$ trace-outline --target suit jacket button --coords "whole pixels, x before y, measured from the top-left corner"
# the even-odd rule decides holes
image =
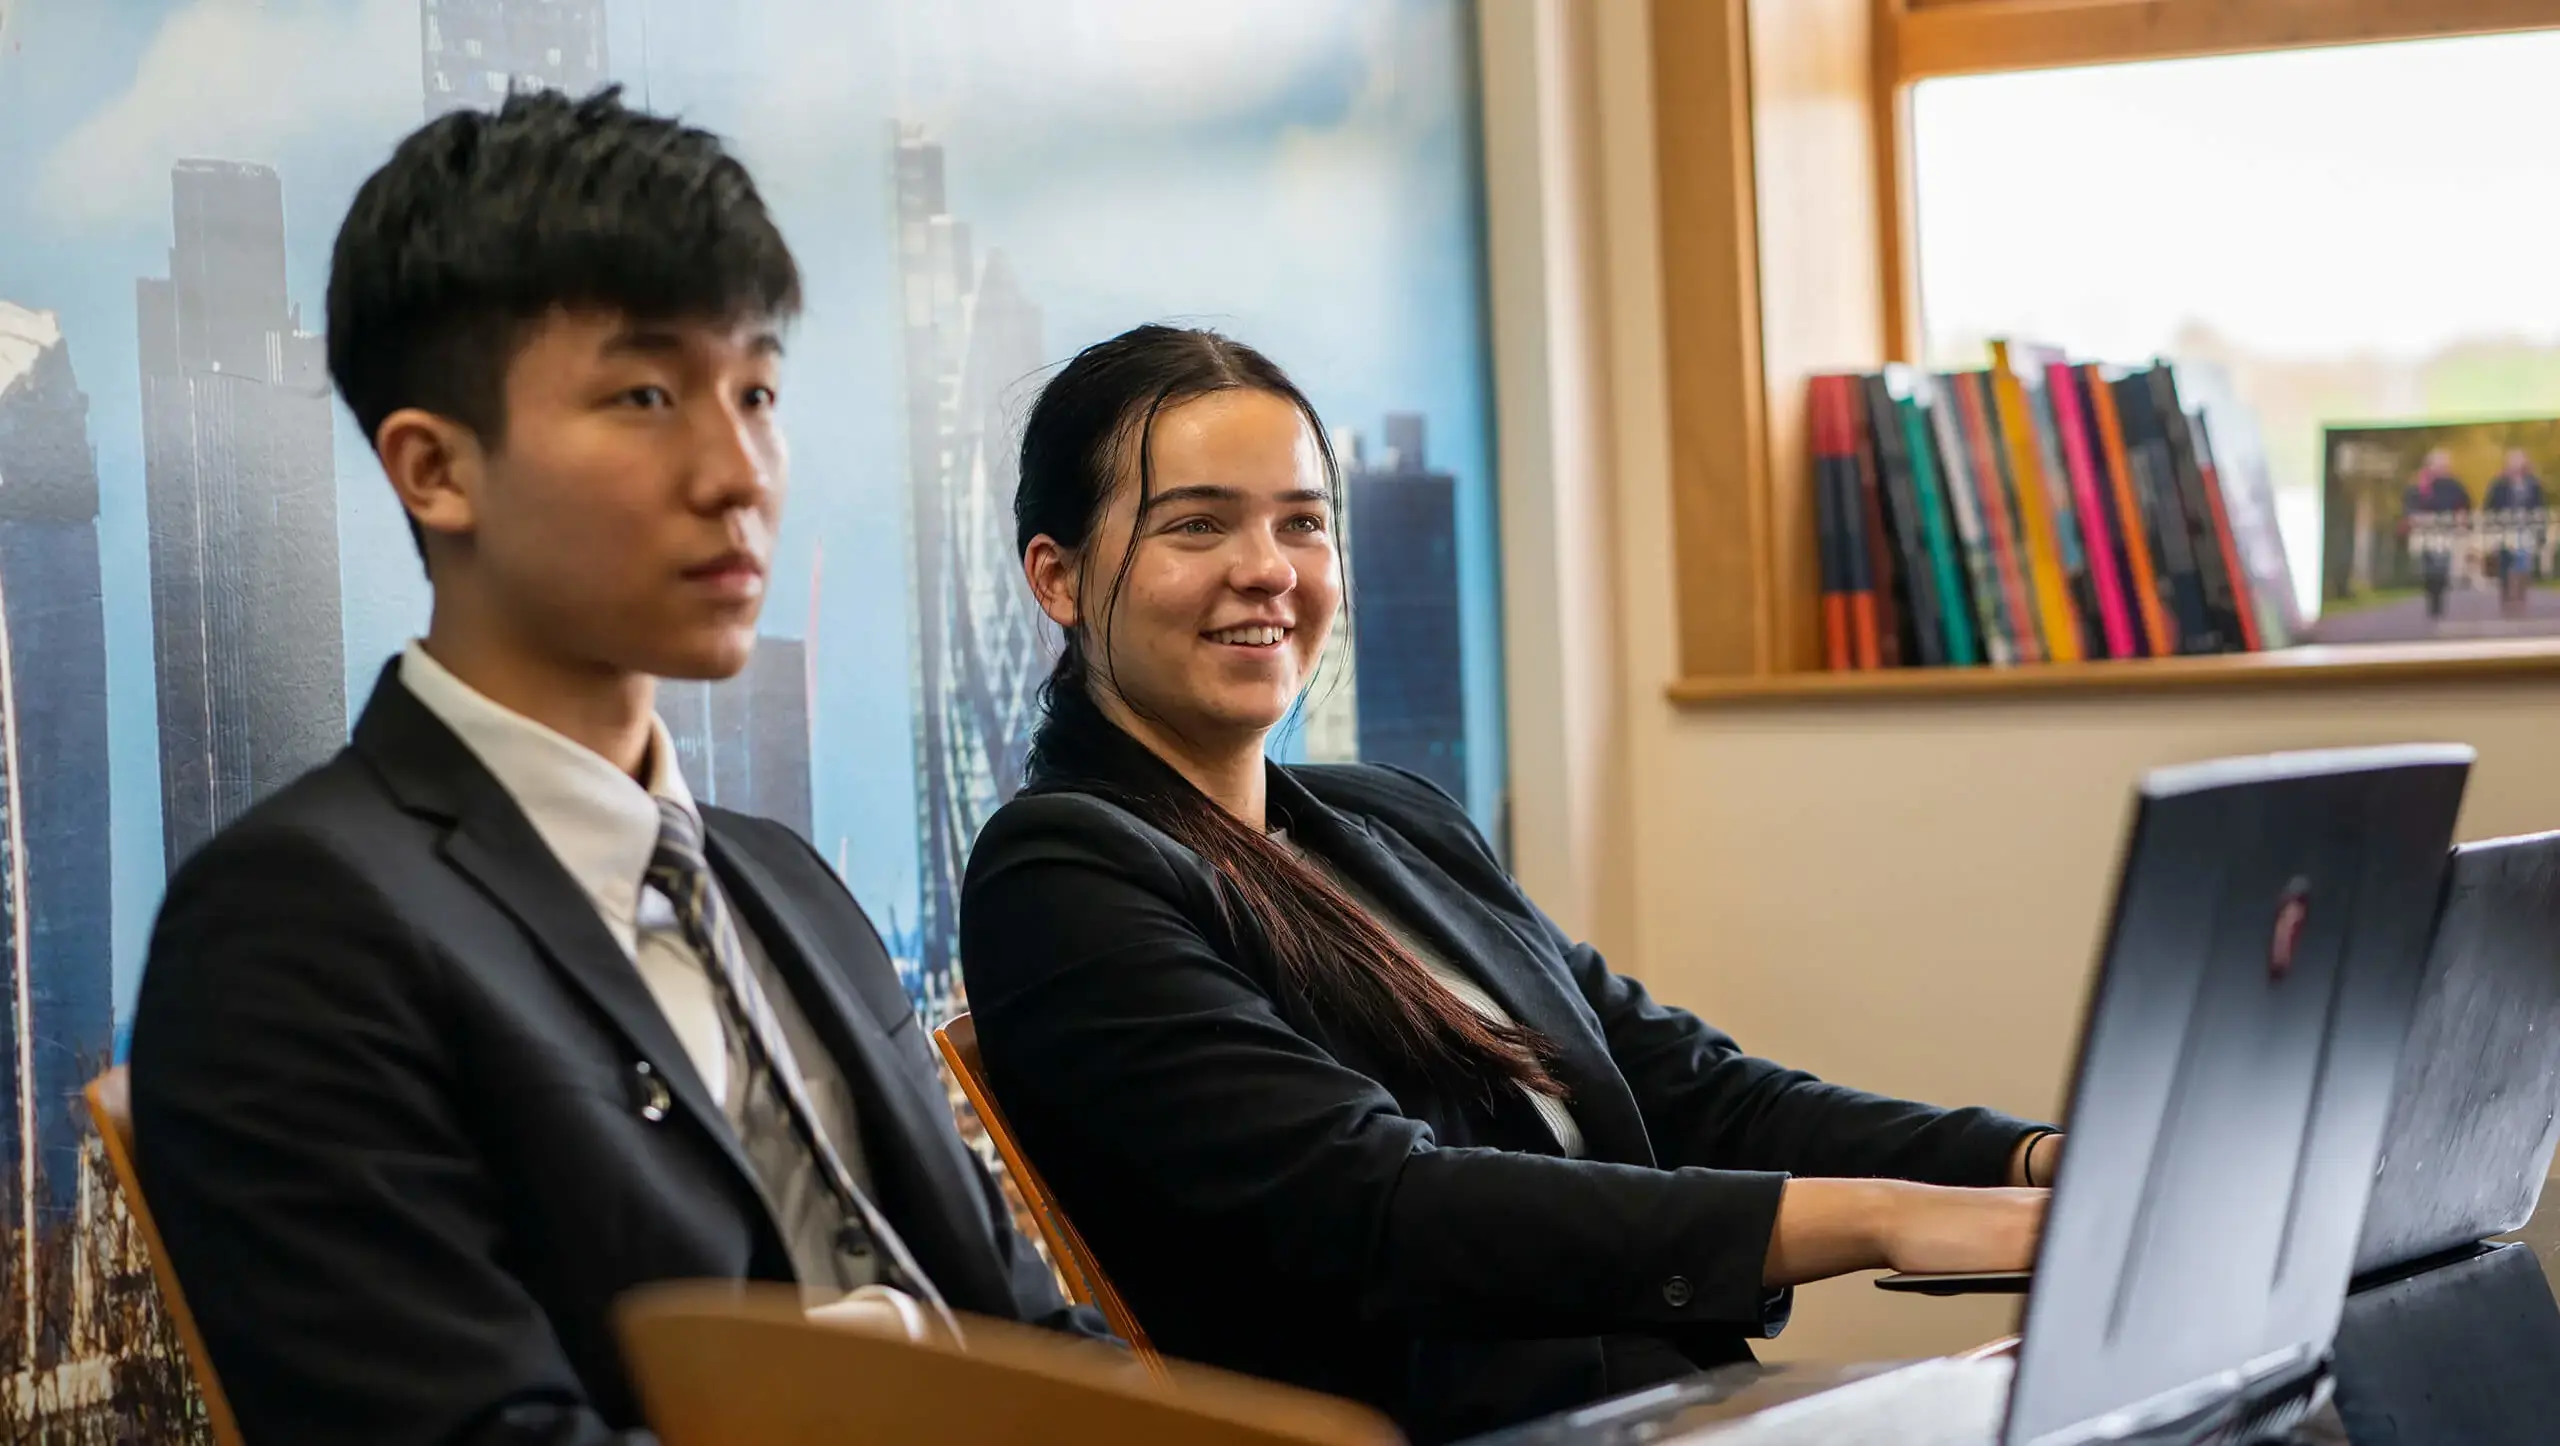
[[[639,1079],[640,1104],[638,1112],[645,1121],[656,1123],[663,1121],[667,1114],[671,1103],[671,1095],[664,1081],[646,1060],[636,1062],[635,1071]]]
[[[1664,1282],[1661,1289],[1662,1298],[1668,1306],[1678,1309],[1687,1307],[1695,1297],[1691,1283],[1681,1276],[1672,1276]]]

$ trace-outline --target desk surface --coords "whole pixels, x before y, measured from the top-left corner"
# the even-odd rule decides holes
[[[2510,1236],[2499,1238],[2526,1244],[2532,1247],[2556,1293],[2560,1293],[2560,1179],[2547,1181],[2535,1215],[2523,1229]]]
[[[1693,1440],[1704,1446],[1735,1435],[1757,1446],[1828,1446],[1841,1441],[1922,1441],[1949,1446],[1996,1446],[2010,1363],[2007,1359],[1833,1366],[1800,1363],[1724,1367],[1693,1379],[1639,1392],[1471,1440],[1465,1446],[1671,1446]],[[1919,1383],[1924,1389],[1865,1402],[1797,1427],[1761,1413],[1820,1393],[1844,1388],[1843,1405],[1899,1365],[1936,1364],[1948,1367],[1948,1378]],[[2324,1405],[2287,1436],[2270,1439],[2270,1446],[2351,1446],[2335,1407]]]

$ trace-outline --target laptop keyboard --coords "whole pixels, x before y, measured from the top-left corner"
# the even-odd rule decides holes
[[[1698,1429],[1619,1438],[1625,1442],[1698,1443],[1702,1446],[1935,1446],[1997,1446],[2013,1368],[2009,1359],[1974,1361],[1949,1359],[1922,1361],[1768,1408],[1747,1417]]]

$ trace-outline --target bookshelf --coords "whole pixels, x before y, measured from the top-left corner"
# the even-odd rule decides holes
[[[2270,690],[2359,685],[2560,679],[2560,637],[2486,642],[2303,646],[2272,651],[2013,667],[1902,668],[1857,672],[1806,671],[1752,676],[1682,678],[1669,686],[1668,695],[1676,703],[1702,706],[1800,702],[2087,696],[2232,690]]]
[[[1806,379],[1820,370],[1862,370],[1913,355],[1919,336],[1912,236],[1908,104],[1911,84],[1930,77],[2560,27],[2558,0],[1656,0],[1651,4],[1654,130],[1680,671],[1665,691],[1682,706],[1725,706],[1755,702],[2052,697],[2389,683],[2419,685],[2560,677],[2560,640],[2291,648],[2275,652],[2013,667],[1823,672]]]

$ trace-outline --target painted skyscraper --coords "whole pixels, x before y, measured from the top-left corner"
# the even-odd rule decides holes
[[[105,1061],[112,1042],[111,919],[105,655],[98,534],[98,476],[87,428],[87,409],[57,317],[0,301],[0,946],[11,1045],[0,1150],[10,1178],[1,1188],[22,1270],[40,1232],[63,1226],[77,1197],[83,1129],[78,1091]]]
[[[1011,508],[1017,472],[1018,427],[1044,361],[1038,311],[1022,293],[1001,251],[975,256],[967,227],[947,210],[943,150],[917,127],[901,125],[895,131],[895,191],[904,355],[920,839],[921,969],[928,995],[947,990],[957,955],[956,900],[969,846],[984,821],[1018,788],[1053,645],[1021,579],[1014,548]]]
[[[665,682],[660,685],[657,710],[669,729],[687,786],[699,801],[784,822],[806,838],[813,837],[808,661],[805,646],[800,640],[760,637],[748,666],[739,676],[719,683]]]
[[[191,159],[173,168],[175,238],[168,276],[138,282],[139,345],[165,853],[171,868],[258,798],[333,754],[346,737],[331,399],[321,336],[306,332],[286,294],[282,195],[278,175],[264,166]]]
[[[1387,414],[1382,453],[1345,458],[1354,623],[1361,657],[1393,664],[1361,668],[1357,680],[1358,752],[1364,762],[1398,765],[1422,774],[1460,800],[1467,798],[1466,755],[1454,477],[1427,465],[1424,418],[1414,413]]]
[[[1323,764],[1359,762],[1358,672],[1353,627],[1357,607],[1338,613],[1318,668],[1299,701],[1289,727],[1296,729],[1301,755],[1306,762]],[[1331,444],[1347,488],[1350,473],[1358,469],[1366,443],[1356,429],[1338,428],[1332,431]],[[1347,496],[1337,497],[1333,520],[1334,542],[1347,568],[1351,554],[1352,515]]]
[[[602,0],[421,0],[422,77],[427,118],[466,108],[494,109],[511,89],[553,87],[581,96],[605,82],[607,66],[606,7]]]

